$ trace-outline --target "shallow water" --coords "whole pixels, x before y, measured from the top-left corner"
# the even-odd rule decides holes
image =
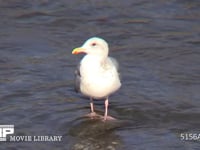
[[[198,149],[200,142],[195,140],[181,140],[181,133],[195,133],[200,134],[200,62],[200,26],[200,12],[199,8],[200,2],[196,0],[189,1],[185,0],[159,0],[149,1],[145,0],[133,1],[129,0],[121,2],[112,0],[108,1],[86,1],[76,0],[69,2],[63,0],[57,1],[50,0],[18,1],[9,0],[0,2],[0,124],[15,124],[15,135],[63,135],[62,142],[1,142],[0,149],[15,150],[21,149],[38,150],[50,149],[81,150],[105,150],[124,149],[128,150],[139,149],[158,150],[173,149],[177,150],[192,149]],[[82,117],[89,112],[89,100],[74,92],[73,79],[74,69],[82,56],[71,56],[71,50],[80,45],[91,36],[100,36],[109,42],[110,54],[119,61],[122,79],[122,88],[110,97],[110,103],[109,114],[119,119],[115,122],[103,122]],[[95,106],[101,115],[104,109],[103,101],[96,101]]]

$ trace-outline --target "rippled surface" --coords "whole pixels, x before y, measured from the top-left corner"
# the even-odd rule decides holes
[[[27,149],[32,150],[56,149],[75,150],[103,150],[124,149],[128,150],[139,149],[162,150],[173,149],[179,150],[188,149],[197,149],[200,141],[181,141],[180,133],[200,133],[200,66],[200,18],[200,2],[196,0],[189,1],[185,0],[157,0],[153,2],[145,0],[133,1],[88,1],[76,0],[69,2],[63,0],[57,1],[49,0],[21,1],[7,0],[0,3],[0,124],[15,124],[15,135],[63,135],[63,142],[43,142],[35,143],[25,142],[1,143],[0,147],[9,150]],[[71,56],[71,50],[80,45],[91,36],[99,36],[104,38],[109,42],[111,55],[119,60],[121,69],[123,87],[110,98],[110,105],[109,114],[119,119],[117,122],[109,122],[105,124],[100,121],[83,118],[81,117],[89,112],[89,101],[73,91],[73,73],[76,65],[82,56]],[[99,101],[94,103],[100,113],[103,113],[103,102]]]

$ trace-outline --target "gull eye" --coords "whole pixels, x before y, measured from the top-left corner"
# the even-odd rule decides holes
[[[90,45],[95,46],[97,45],[97,44],[95,42]]]

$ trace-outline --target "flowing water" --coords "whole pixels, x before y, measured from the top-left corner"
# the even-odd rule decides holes
[[[15,136],[62,135],[62,142],[0,142],[0,150],[43,150],[47,149],[58,150],[147,150],[165,150],[172,149],[177,150],[200,149],[200,139],[186,139],[187,133],[200,134],[200,32],[200,0],[140,0],[136,1],[128,0],[124,1],[88,0],[61,1],[49,0],[0,0],[0,124],[15,124]],[[90,111],[89,100],[74,92],[73,82],[76,65],[84,55],[76,56],[71,54],[72,49],[81,45],[87,38],[98,35],[108,41],[110,48],[110,54],[119,61],[122,80],[122,88],[110,97],[110,103],[109,114],[119,120],[104,122],[82,117]],[[95,107],[99,113],[103,115],[104,107],[104,101],[95,101]]]

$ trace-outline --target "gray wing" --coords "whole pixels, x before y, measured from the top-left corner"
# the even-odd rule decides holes
[[[77,67],[77,69],[75,71],[75,87],[74,87],[76,92],[80,92],[80,83],[81,79],[80,70],[80,63]]]
[[[116,68],[119,73],[119,64],[115,58],[111,57],[109,57],[109,58]]]
[[[114,58],[113,57],[109,57],[109,58],[114,66],[116,67],[120,80],[121,79],[120,70],[118,61]]]

